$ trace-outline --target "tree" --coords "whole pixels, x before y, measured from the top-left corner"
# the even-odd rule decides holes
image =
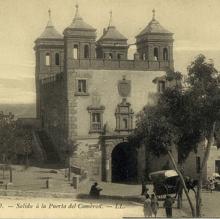
[[[188,200],[192,213],[193,218],[195,215],[195,211],[191,200],[188,194],[184,179],[180,171],[177,166],[176,162],[172,153],[173,151],[173,147],[178,140],[179,133],[179,129],[172,124],[169,120],[167,116],[168,110],[166,113],[166,109],[165,105],[161,105],[161,101],[157,101],[159,102],[154,106],[146,106],[143,111],[138,114],[136,128],[133,133],[129,136],[129,140],[133,145],[137,145],[144,144],[147,152],[152,154],[157,157],[159,157],[162,155],[168,155],[171,161],[179,176],[183,186],[184,191]]]
[[[144,144],[147,150],[151,151],[154,155],[159,156],[162,154],[168,154],[175,167],[176,164],[172,156],[172,147],[175,145],[179,154],[178,161],[181,165],[192,151],[196,151],[198,146],[201,141],[207,140],[207,144],[200,169],[196,198],[196,216],[201,217],[201,192],[204,169],[207,162],[211,146],[213,142],[213,138],[215,130],[215,125],[219,118],[220,100],[220,89],[219,85],[220,77],[217,71],[214,67],[213,63],[207,62],[204,55],[199,55],[190,65],[188,68],[188,73],[186,81],[186,86],[180,86],[178,82],[172,87],[166,89],[163,94],[159,95],[157,103],[153,106],[145,107],[143,111],[139,114],[137,122],[137,127],[131,137],[130,136],[131,141]],[[180,73],[168,72],[166,76],[167,80],[177,80],[182,77]],[[190,204],[193,217],[194,215],[194,207]],[[176,168],[178,172],[177,165]]]
[[[16,127],[15,121],[14,119],[14,115],[10,113],[7,115],[6,115],[2,112],[0,112],[0,151],[3,156],[4,161],[7,162],[13,160],[15,156],[15,151],[16,149],[14,144],[15,140],[15,136],[14,135]]]
[[[23,158],[24,156],[28,157],[29,153],[30,155],[32,151],[32,143],[31,132],[28,130],[21,127],[17,127],[17,125],[13,114],[9,113],[10,114],[5,114],[2,112],[0,112],[0,152],[2,155],[1,160],[5,163],[17,163],[18,159],[19,161],[22,155]]]
[[[194,102],[191,103],[191,110],[192,120],[194,120],[193,127],[193,133],[196,133],[199,137],[207,139],[207,143],[200,169],[196,200],[196,208],[197,216],[200,217],[201,215],[201,196],[202,182],[204,171],[205,166],[209,157],[210,149],[213,143],[216,124],[219,120],[220,112],[220,75],[214,67],[213,62],[207,62],[204,55],[199,55],[191,64],[188,68],[188,73],[189,93],[193,98]]]
[[[68,172],[67,177],[68,175],[68,179],[70,182],[71,174],[71,158],[74,154],[74,153],[77,149],[77,145],[76,141],[69,139],[65,141],[66,151],[66,160],[68,168]]]

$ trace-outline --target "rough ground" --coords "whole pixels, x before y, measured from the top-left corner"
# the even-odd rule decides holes
[[[0,169],[0,181],[4,182],[0,187],[0,195],[21,196],[29,196],[28,199],[24,197],[17,197],[17,200],[27,200],[31,199],[31,202],[47,201],[52,202],[71,202],[72,200],[76,200],[77,195],[81,194],[79,201],[87,203],[92,201],[84,198],[89,193],[90,187],[93,182],[84,181],[77,190],[75,190],[65,176],[65,169],[53,168],[30,167],[26,169],[22,166],[13,166],[13,185],[9,185],[7,190],[5,190],[5,185],[9,180],[9,172],[6,171],[3,178],[3,173]],[[103,188],[102,195],[98,203],[102,203],[114,206],[114,207],[106,207],[103,209],[87,209],[81,213],[85,212],[92,215],[96,210],[100,214],[108,215],[108,212],[114,213],[117,216],[135,216],[143,217],[141,198],[140,194],[141,190],[141,185],[131,185],[99,182],[100,186]],[[202,194],[203,198],[203,216],[216,217],[220,215],[219,201],[220,199],[220,192],[216,191],[212,194],[204,190]],[[190,216],[190,212],[189,205],[184,197],[183,208],[184,212],[174,208],[174,216],[183,217],[187,215]],[[15,200],[8,197],[2,196],[1,198],[2,202],[9,201],[9,202]],[[116,203],[122,203],[125,208],[121,209],[115,209]],[[164,216],[164,209],[160,208],[158,217]],[[46,189],[46,180],[49,176],[50,185],[49,189]],[[191,191],[190,194],[194,200],[194,195]],[[37,209],[40,215],[44,212]],[[0,217],[2,216],[2,210],[1,208]],[[76,212],[76,207],[72,211]],[[52,209],[48,209],[49,214]],[[162,207],[162,202],[160,202],[160,206]],[[151,185],[149,187],[151,193]]]

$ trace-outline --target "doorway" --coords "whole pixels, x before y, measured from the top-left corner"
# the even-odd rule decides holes
[[[112,182],[123,183],[136,183],[137,181],[137,152],[135,147],[131,145],[126,142],[124,144],[124,142],[115,146],[115,147],[112,152]]]

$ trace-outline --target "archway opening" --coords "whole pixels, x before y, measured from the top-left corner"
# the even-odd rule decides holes
[[[85,59],[89,58],[89,47],[90,46],[86,45],[84,47],[84,57]]]
[[[163,60],[166,61],[168,60],[168,50],[169,49],[165,48],[163,50]]]
[[[112,182],[123,183],[136,183],[137,181],[137,152],[135,147],[125,142],[126,143],[121,143],[116,146],[115,147],[112,152]]]
[[[159,57],[158,53],[159,54],[158,52],[158,48],[156,46],[154,49],[154,60],[157,61],[158,61]]]

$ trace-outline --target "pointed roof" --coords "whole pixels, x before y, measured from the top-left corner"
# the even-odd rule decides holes
[[[100,38],[99,41],[102,40],[108,39],[115,40],[127,40],[127,38],[119,32],[113,24],[112,17],[112,11],[110,11],[110,15],[109,24],[107,30],[105,30],[103,34]]]
[[[51,10],[49,9],[48,11],[49,15],[49,19],[47,25],[45,29],[38,39],[62,39],[63,37],[55,28],[53,25],[51,17]]]
[[[127,40],[127,38],[120,33],[116,28],[115,26],[109,26],[106,31],[101,37],[99,40],[109,39],[116,40]]]
[[[74,18],[70,26],[68,26],[68,28],[73,29],[89,30],[95,31],[96,29],[92,27],[92,26],[83,21],[82,17],[80,17],[78,9],[79,7],[77,3],[76,5],[76,10]]]
[[[165,34],[163,33],[168,34],[172,34],[172,33],[163,27],[155,18],[155,11],[153,8],[153,17],[152,19],[148,24],[138,35],[139,36],[147,34],[152,34],[156,33],[157,35],[158,33]]]

